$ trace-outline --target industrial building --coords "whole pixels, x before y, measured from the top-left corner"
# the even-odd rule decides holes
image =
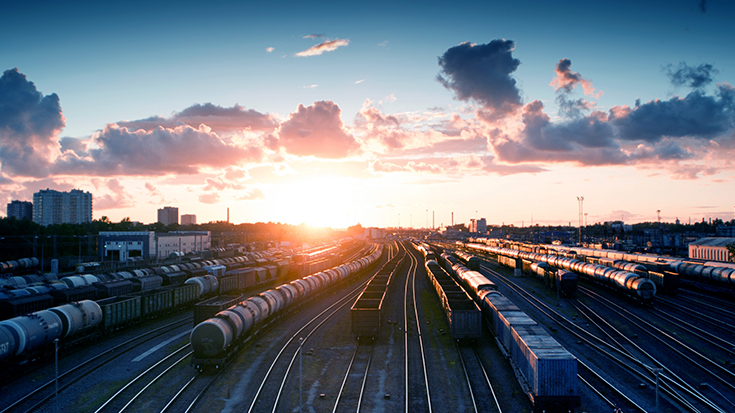
[[[100,259],[104,261],[126,261],[139,257],[146,260],[169,258],[170,254],[184,255],[190,252],[197,252],[211,248],[211,233],[207,231],[181,231],[165,233],[156,233],[152,231],[100,231],[99,236],[99,243]]]
[[[52,190],[48,189],[34,193],[33,198],[33,221],[44,226],[55,224],[72,223],[72,224],[87,223],[92,221],[92,194],[84,191],[75,189],[68,192],[63,192]]]
[[[689,243],[689,258],[702,259],[712,261],[720,261],[724,262],[733,261],[727,249],[727,245],[735,244],[735,238],[715,237],[717,238],[703,238]]]
[[[178,224],[179,222],[178,213],[178,209],[179,208],[175,207],[166,206],[158,209],[158,218],[157,222],[159,222],[165,225]]]
[[[25,219],[32,220],[33,216],[33,203],[26,201],[14,200],[7,204],[6,214],[8,218],[13,217],[17,219]]]

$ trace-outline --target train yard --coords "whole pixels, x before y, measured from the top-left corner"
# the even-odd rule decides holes
[[[628,295],[612,285],[575,277],[572,267],[584,271],[581,264],[569,262],[567,271],[557,259],[542,261],[550,265],[520,266],[517,259],[503,259],[502,251],[472,249],[470,245],[402,241],[351,249],[338,260],[303,271],[304,277],[283,284],[273,281],[248,290],[247,297],[209,319],[193,321],[191,309],[162,316],[143,324],[95,337],[59,358],[58,398],[53,360],[48,358],[0,387],[0,412],[74,412],[169,411],[277,412],[286,411],[339,412],[356,411],[457,412],[608,411],[659,411],[726,412],[735,410],[735,306],[732,301],[679,288],[674,295],[660,292],[651,300],[645,286]]]

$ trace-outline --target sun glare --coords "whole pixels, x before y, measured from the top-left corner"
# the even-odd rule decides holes
[[[344,228],[355,223],[353,193],[357,191],[346,179],[331,177],[315,177],[313,178],[301,179],[287,185],[279,186],[279,207],[275,214],[284,222],[295,224],[304,223],[311,226],[318,227]]]

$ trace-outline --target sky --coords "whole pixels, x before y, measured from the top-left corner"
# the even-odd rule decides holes
[[[735,213],[735,25],[735,2],[722,0],[641,1],[487,1],[477,2],[244,2],[62,2],[29,1],[3,5],[0,27],[0,201],[29,200],[38,189],[81,189],[93,193],[93,218],[155,222],[158,207],[177,206],[180,214],[196,214],[198,223],[226,220],[228,207],[230,222],[276,222],[328,226],[427,227],[460,223],[484,216],[489,224],[544,225],[578,224],[580,197],[587,224],[621,219],[628,223],[677,220],[732,219]]]

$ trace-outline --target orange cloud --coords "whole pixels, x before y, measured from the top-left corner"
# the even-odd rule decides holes
[[[327,40],[308,49],[300,52],[296,53],[296,56],[302,57],[315,56],[323,54],[324,52],[328,52],[333,51],[340,47],[349,45],[349,39],[336,39],[334,40]]]

